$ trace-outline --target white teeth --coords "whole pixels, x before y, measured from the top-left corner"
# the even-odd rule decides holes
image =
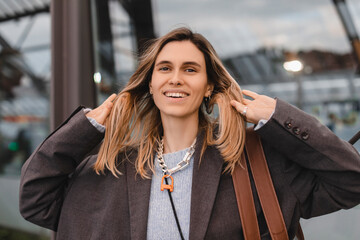
[[[170,97],[178,98],[182,98],[187,96],[188,95],[184,93],[174,92],[167,92],[166,91],[165,96]]]

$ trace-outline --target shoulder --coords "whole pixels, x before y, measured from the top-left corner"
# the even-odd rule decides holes
[[[92,175],[92,174],[99,175],[94,171],[94,166],[97,160],[98,156],[97,154],[93,154],[95,155],[90,155],[85,158],[77,167],[74,173],[71,177],[74,178],[79,177],[77,176]],[[138,150],[135,148],[129,148],[125,151],[123,151],[118,154],[117,161],[117,167],[120,172],[124,173],[126,165],[129,164],[133,165],[135,162],[136,158],[138,154]],[[110,171],[106,170],[103,174],[99,174],[102,175],[112,175]]]

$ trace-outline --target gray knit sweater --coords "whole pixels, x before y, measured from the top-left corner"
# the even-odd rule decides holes
[[[167,239],[180,239],[180,235],[176,223],[167,190],[162,191],[160,190],[161,184],[162,172],[156,157],[155,162],[155,175],[153,175],[151,186],[147,232],[147,239],[152,240]],[[173,199],[177,214],[181,227],[184,238],[189,239],[190,214],[191,196],[193,165],[194,160],[192,156],[189,166],[182,170],[173,174],[174,182],[174,190],[171,194]],[[163,155],[164,160],[169,169],[175,167],[177,163],[181,161],[189,149],[185,149],[180,151]]]

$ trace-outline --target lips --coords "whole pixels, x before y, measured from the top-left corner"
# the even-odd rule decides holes
[[[165,91],[164,94],[166,97],[177,98],[183,98],[189,96],[189,94],[185,92],[173,91]]]

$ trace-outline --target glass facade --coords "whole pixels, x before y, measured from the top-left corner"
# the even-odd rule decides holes
[[[135,32],[134,26],[128,13],[118,1],[106,1],[92,0],[92,17],[94,37],[94,57],[95,69],[94,80],[97,86],[98,98],[98,102],[101,103],[111,94],[118,91],[124,87],[131,75],[135,69],[137,58],[136,54],[137,50]]]
[[[325,124],[332,128],[337,135],[347,140],[360,128],[359,111],[360,79],[356,72],[356,62],[351,53],[352,49],[334,5],[331,1],[323,0],[314,2],[309,0],[297,2],[277,0],[273,1],[192,1],[182,0],[169,2],[165,0],[156,0],[154,2],[156,29],[160,36],[175,27],[182,26],[187,26],[203,34],[212,43],[228,69],[240,84],[242,88],[256,91],[260,93],[286,100],[317,116]],[[360,33],[360,3],[356,1],[347,1],[353,21]],[[304,66],[302,71],[296,74],[286,71],[283,67],[283,63],[295,59],[300,60]],[[360,150],[360,143],[355,146]]]
[[[44,13],[29,17],[24,17],[16,21],[8,21],[0,23],[0,239],[35,239],[37,235],[49,235],[47,231],[24,220],[20,215],[18,208],[18,189],[21,168],[24,162],[49,133],[49,102],[50,64],[50,13]],[[36,235],[31,235],[19,232],[14,232],[8,229],[15,229]]]
[[[212,0],[204,1],[176,0],[171,2],[164,0],[153,0],[151,9],[153,16],[155,35],[160,36],[177,27],[186,26],[204,35],[213,45],[227,68],[243,89],[253,90],[259,93],[280,98],[291,103],[316,116],[339,136],[348,141],[360,126],[359,114],[360,78],[356,71],[357,64],[356,59],[352,53],[352,48],[334,4],[330,1],[324,0],[314,2],[309,0],[295,3],[281,0],[268,1],[264,0],[254,1],[224,1]],[[106,84],[106,78],[101,84],[97,83],[99,92],[104,94],[100,101],[111,92],[121,90],[136,66],[136,32],[140,25],[135,25],[130,15],[118,1],[108,1],[112,41],[115,77]],[[351,0],[346,2],[353,22],[359,33],[360,25],[360,3]],[[302,65],[301,71],[295,73],[284,68],[284,63],[297,59]],[[354,146],[359,150],[360,144]],[[101,68],[101,62],[96,65]]]
[[[30,18],[24,18],[18,22],[11,22],[0,24],[0,34],[3,39],[3,43],[1,47],[0,59],[1,79],[0,103],[1,115],[0,123],[1,155],[1,159],[6,159],[6,161],[1,161],[0,172],[3,175],[12,175],[19,176],[22,164],[30,154],[49,132],[48,125],[49,113],[48,115],[49,98],[49,94],[48,90],[50,77],[50,25],[49,14],[45,14]],[[39,39],[39,34],[44,37]]]

